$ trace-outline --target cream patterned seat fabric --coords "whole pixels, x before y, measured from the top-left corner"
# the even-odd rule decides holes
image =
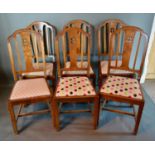
[[[31,77],[40,76],[44,76],[44,72],[42,71],[37,71],[35,72],[23,73],[22,76]],[[53,76],[53,63],[46,63],[46,75],[49,76]],[[38,69],[43,70],[43,63],[39,63],[39,64],[38,66],[35,62],[33,65],[34,69]]]
[[[77,75],[80,75],[87,74],[87,71],[80,71],[76,70],[78,71],[63,71],[63,75],[75,75],[73,74]],[[87,67],[88,63],[86,61],[84,62],[83,63],[83,67]],[[66,68],[69,68],[70,66],[70,62],[66,62]],[[90,65],[90,74],[94,74],[92,67]],[[81,66],[81,62],[77,62],[77,66],[80,67]]]
[[[10,100],[15,100],[26,99],[38,97],[45,96],[50,96],[50,91],[47,84],[46,80],[43,78],[39,78],[35,79],[32,79],[20,80],[16,82],[12,91],[10,98]]]
[[[101,72],[103,75],[107,75],[108,71],[108,61],[106,60],[104,61],[102,61],[100,62]],[[120,70],[116,69],[118,70],[114,69],[112,69],[111,68],[110,73],[117,74],[133,74],[133,73],[129,71]],[[111,61],[111,65],[114,66],[115,66],[116,61],[114,60],[115,61]],[[119,59],[118,64],[119,67],[121,65],[121,61]]]
[[[124,97],[129,98],[135,99],[142,100],[142,94],[138,80],[130,78],[118,76],[109,76],[105,82],[102,86],[100,90],[100,93],[112,95]]]
[[[96,95],[96,93],[94,89],[91,84],[90,80],[86,77],[82,77],[76,76],[74,77],[64,77],[60,78],[56,92],[56,96],[60,97],[75,96],[83,96]]]

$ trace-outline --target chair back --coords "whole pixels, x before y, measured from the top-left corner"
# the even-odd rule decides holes
[[[32,23],[28,26],[27,27],[28,29],[33,30],[37,32],[41,33],[42,37],[43,37],[44,47],[45,51],[46,61],[55,62],[55,58],[54,45],[54,41],[56,34],[56,30],[55,26],[51,25],[52,24],[45,22],[37,21]]]
[[[77,19],[79,20],[75,20],[69,21],[66,25],[65,24],[63,28],[66,29],[64,28],[74,27],[79,28],[86,32],[90,34],[91,40],[91,52],[92,50],[92,43],[93,39],[92,41],[93,37],[93,26],[89,23],[83,20]],[[80,37],[81,51],[83,47],[84,49],[85,47],[85,52],[87,52],[88,47],[88,43],[86,38],[82,37]],[[83,53],[86,55],[87,55],[87,53]]]
[[[126,25],[124,22],[118,19],[109,19],[107,20],[106,20],[100,24],[97,28],[97,40],[98,52],[99,60],[102,60],[103,56],[105,58],[108,58],[109,52],[109,44],[110,34],[114,32],[118,29]]]
[[[110,46],[109,61],[108,74],[110,74],[111,70],[110,72],[111,69],[116,70],[123,70],[131,72],[137,74],[139,79],[141,76],[143,67],[146,53],[148,42],[148,37],[146,33],[141,29],[137,27],[133,26],[125,26],[121,28],[112,33],[110,37]],[[111,61],[115,59],[115,63],[112,65]],[[121,64],[117,62],[120,60],[121,60]]]
[[[46,68],[45,58],[45,54],[44,49],[43,40],[40,34],[41,33],[36,32],[32,30],[25,29],[21,29],[16,31],[10,36],[9,35],[7,42],[10,60],[13,74],[14,78],[15,81],[22,77],[23,75],[31,72],[35,72],[44,71],[44,75],[46,78],[46,72],[45,68]],[[43,66],[41,69],[39,69],[40,62],[39,64],[41,58]]]
[[[55,45],[57,62],[58,70],[58,76],[61,77],[63,71],[80,71],[84,70],[87,71],[87,75],[89,76],[90,66],[90,51],[91,43],[90,34],[85,32],[81,29],[73,27],[69,28],[62,29],[64,30],[58,34],[55,40]],[[88,43],[88,51],[86,56],[85,62],[86,60],[88,64],[85,68],[83,61],[84,63],[84,48],[81,48],[81,37],[85,37],[87,39]],[[68,40],[69,51],[66,50],[66,36]],[[70,62],[70,66],[68,68],[67,65],[66,65],[68,61]],[[62,55],[61,57],[60,52],[62,49]],[[60,60],[62,56],[62,58],[64,59]],[[77,64],[80,62],[80,65]]]

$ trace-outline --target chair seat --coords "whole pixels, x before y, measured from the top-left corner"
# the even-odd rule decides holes
[[[63,71],[63,73],[61,74],[66,75],[86,75],[87,73],[87,71],[80,71],[76,70],[78,71]],[[66,68],[69,68],[70,66],[70,62],[66,62]],[[94,74],[94,72],[91,66],[90,67],[90,74]],[[83,66],[86,67],[87,67],[88,63],[87,62],[83,62]],[[81,65],[81,62],[77,62],[78,67],[82,66]]]
[[[44,72],[42,71],[37,71],[35,72],[23,73],[22,76],[29,77],[35,77],[40,76],[44,76]],[[53,77],[53,63],[46,63],[46,75],[51,77],[52,75]],[[35,62],[33,66],[35,68],[33,69],[38,69],[43,70],[43,63],[39,63],[39,64],[38,66]]]
[[[10,100],[17,100],[33,98],[38,97],[46,96],[50,96],[50,91],[47,84],[46,80],[43,78],[39,78],[35,79],[32,79],[20,80],[16,82],[13,88],[10,98]]]
[[[102,75],[107,75],[108,71],[108,60],[105,60],[100,62],[101,72]],[[134,74],[132,72],[128,71],[121,70],[117,69],[118,70],[114,69],[112,69],[111,68],[110,73],[115,74]],[[114,60],[115,61],[111,61],[111,65],[114,66],[115,66],[116,61]],[[118,66],[120,66],[122,62],[119,60],[118,62]]]
[[[142,93],[139,82],[138,81],[138,80],[130,78],[117,76],[110,76],[106,79],[105,83],[102,86],[100,90],[100,93],[104,95],[113,95],[132,99],[136,99],[141,100],[143,99],[142,94]]]
[[[73,96],[91,96],[96,95],[96,93],[92,85],[91,84],[90,80],[86,77],[83,77],[75,76],[73,77],[64,77],[60,78],[56,92],[56,96],[58,97]]]

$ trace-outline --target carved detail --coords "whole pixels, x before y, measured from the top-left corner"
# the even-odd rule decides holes
[[[110,31],[112,33],[114,33],[115,29],[116,28],[111,28]]]
[[[133,36],[129,36],[126,38],[126,42],[132,43],[134,39]]]
[[[71,37],[70,40],[70,41],[71,44],[75,44],[76,42],[76,38],[75,37]]]

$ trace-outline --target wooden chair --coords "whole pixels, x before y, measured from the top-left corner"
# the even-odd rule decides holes
[[[109,65],[108,70],[108,76],[107,78],[100,89],[100,101],[103,97],[104,99],[103,108],[101,109],[122,114],[127,114],[127,115],[135,117],[135,121],[134,134],[137,134],[138,129],[144,105],[144,98],[140,83],[138,79],[140,78],[142,73],[144,62],[147,46],[148,42],[148,38],[146,34],[140,28],[131,26],[126,26],[122,28],[117,30],[113,33],[111,34],[110,45],[110,56],[108,64]],[[116,109],[108,107],[108,102],[106,102],[110,100],[111,101],[122,102],[126,103],[130,105],[129,107],[133,107],[133,113]],[[131,72],[135,73],[135,77],[133,78],[126,77],[113,74],[115,72],[111,72],[111,70],[115,71],[116,70]],[[112,64],[113,59],[112,58],[114,55],[116,59],[114,63]],[[136,114],[135,106],[139,107],[138,108],[138,113]],[[121,54],[121,64],[117,62],[119,62],[119,57]]]
[[[93,26],[89,23],[83,20],[77,19],[79,20],[75,20],[69,21],[66,25],[65,24],[63,28],[66,29],[64,28],[74,27],[79,28],[86,32],[90,34],[92,38],[93,32]]]
[[[99,70],[98,74],[99,80],[99,87],[101,86],[102,82],[107,76],[108,68],[108,64],[109,52],[110,52],[109,48],[109,44],[110,34],[114,32],[118,29],[124,26],[126,26],[126,24],[122,21],[118,19],[108,19],[101,23],[97,28],[97,37],[98,53],[98,60],[99,58],[98,66]],[[118,75],[124,75],[129,76],[131,75],[125,72],[115,71],[115,74]],[[118,63],[120,64],[121,62],[119,59]],[[110,62],[113,64],[114,64],[114,61]]]
[[[8,109],[10,114],[13,127],[15,133],[18,134],[17,123],[19,117],[27,116],[37,114],[41,114],[46,113],[51,111],[47,109],[46,109],[38,111],[26,113],[21,112],[23,107],[28,104],[35,104],[39,102],[51,102],[52,98],[52,93],[49,88],[45,78],[46,78],[46,66],[44,50],[43,42],[42,38],[40,34],[34,31],[25,29],[15,31],[10,37],[9,35],[7,42],[11,65],[14,78],[16,81],[12,90],[10,97],[9,96]],[[23,79],[23,75],[28,74],[28,73],[32,74],[36,74],[37,73],[41,74],[41,77],[30,79]],[[15,114],[14,107],[15,107],[19,105],[19,109],[17,114]],[[42,59],[43,67],[44,68],[40,68],[39,58],[40,59]],[[40,49],[41,53],[39,52]],[[39,47],[39,51],[38,48],[37,47]]]
[[[91,43],[90,47],[91,45],[91,53],[92,55],[93,47],[93,43],[92,45],[93,37],[93,26],[87,22],[83,20],[71,20],[73,21],[69,21],[66,25],[64,25],[63,29],[70,28],[70,27],[74,27],[79,28],[86,32],[90,34]],[[84,54],[86,57],[88,50],[88,42],[86,38],[87,37],[82,37],[81,35],[80,40],[80,49],[83,50],[84,50]],[[64,72],[64,75],[62,76],[69,76],[73,74],[76,75],[84,75],[82,74],[87,75],[83,72],[76,71],[71,73],[69,72]],[[92,80],[93,78],[93,82],[95,86],[96,77],[95,74],[93,70],[93,66],[91,66],[90,71],[90,76]],[[66,42],[66,46],[63,48],[66,48],[68,52],[70,50],[68,45],[68,41],[66,37],[66,40],[63,40]],[[86,66],[88,65],[86,60],[84,63],[85,67]],[[67,64],[68,67],[70,64],[70,62],[69,61],[66,62]],[[67,54],[68,56],[68,53]]]
[[[90,112],[90,109],[86,110],[78,110],[62,111],[59,107],[60,102],[63,106],[64,101],[65,103],[90,102],[94,101],[94,109],[93,113],[94,123],[94,128],[96,128],[97,127],[99,110],[98,103],[98,96],[95,91],[88,77],[90,77],[90,46],[91,44],[90,35],[82,30],[78,28],[67,28],[60,32],[57,36],[55,41],[56,55],[57,60],[58,72],[59,80],[55,90],[54,97],[52,103],[52,109],[54,117],[53,123],[57,130],[61,129],[60,128],[59,117],[59,113],[67,113]],[[88,40],[87,65],[88,64],[86,67],[84,64],[84,59],[83,61],[84,52],[80,50],[80,37],[81,35],[87,38]],[[70,50],[68,54],[70,60],[70,64],[69,68],[66,64],[66,56],[67,52],[63,47],[62,53],[62,57],[60,55],[60,42],[62,42],[62,47],[65,43],[62,41],[67,33],[68,39],[68,43],[70,47]],[[84,71],[86,72],[86,76],[80,75],[73,76],[73,73],[71,76],[63,77],[63,72],[66,71]],[[59,58],[63,58],[61,62]]]
[[[33,30],[40,33],[41,34],[43,38],[44,46],[46,61],[47,62],[46,65],[48,71],[48,75],[47,78],[53,81],[53,83],[55,82],[56,72],[56,65],[55,54],[54,45],[54,41],[56,34],[57,30],[56,30],[55,26],[52,25],[46,22],[36,21],[32,23],[28,26],[27,27],[28,29]],[[54,89],[54,86],[53,87]]]

